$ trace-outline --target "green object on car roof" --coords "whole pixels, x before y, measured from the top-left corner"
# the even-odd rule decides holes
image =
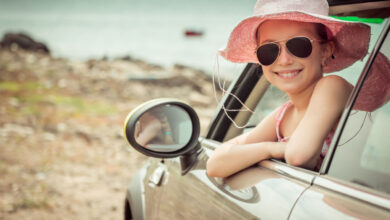
[[[352,21],[368,23],[375,23],[379,24],[383,22],[384,19],[380,18],[361,18],[354,16],[347,16],[343,17],[339,16],[331,16],[331,17],[342,20],[347,21]]]

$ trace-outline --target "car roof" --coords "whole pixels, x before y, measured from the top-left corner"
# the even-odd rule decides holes
[[[330,8],[330,15],[341,16],[355,16],[363,18],[388,18],[390,15],[390,0],[328,0]]]

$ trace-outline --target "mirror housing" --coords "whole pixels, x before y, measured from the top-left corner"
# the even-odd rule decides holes
[[[198,140],[200,131],[200,124],[198,116],[192,107],[181,101],[174,99],[167,99],[155,99],[144,103],[137,107],[128,114],[124,123],[124,135],[128,143],[136,150],[145,155],[157,158],[172,158],[180,156],[182,171],[182,175],[188,172],[194,166],[197,161],[197,157],[201,148]],[[168,129],[160,132],[159,128],[154,130],[160,135],[153,135],[154,137],[161,136],[163,134],[171,136],[171,140],[167,141],[160,138],[154,138],[154,142],[151,144],[140,139],[140,131],[142,131],[150,136],[151,130],[145,129],[152,124],[149,122],[153,120],[159,124],[165,124]]]

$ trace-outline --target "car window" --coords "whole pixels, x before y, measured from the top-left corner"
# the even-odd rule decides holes
[[[390,63],[389,59],[390,55],[390,36],[388,35],[375,59],[368,75],[366,78],[348,118],[342,134],[337,144],[336,150],[329,169],[328,174],[334,177],[361,185],[390,194],[390,136],[388,135],[390,130]]]
[[[248,124],[247,129],[244,129],[244,133],[250,130],[254,127],[268,114],[287,101],[288,101],[288,96],[273,85],[270,85],[264,95],[256,106],[253,114],[250,118]],[[356,84],[362,70],[369,56],[366,56],[363,60],[355,62],[354,64],[347,68],[340,71],[324,75],[338,75],[342,77],[352,84],[352,86]],[[370,25],[372,34],[368,51],[372,51],[373,47],[379,36],[386,22],[379,23],[366,23]]]
[[[254,113],[250,118],[248,124],[248,129],[250,129],[256,126],[263,118],[287,101],[288,101],[288,96],[283,92],[270,83],[267,90],[256,107]]]

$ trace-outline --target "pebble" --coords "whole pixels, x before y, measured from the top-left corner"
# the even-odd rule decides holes
[[[63,123],[59,123],[57,126],[57,130],[61,132],[63,132],[67,130],[67,125]]]
[[[45,132],[43,135],[43,139],[46,141],[47,141],[51,142],[56,140],[56,135],[54,134],[49,132]]]
[[[36,179],[38,180],[42,180],[46,179],[46,174],[42,172],[40,172],[36,174]]]
[[[18,107],[20,103],[20,101],[16,98],[12,97],[8,99],[8,103],[12,106],[14,107]]]
[[[15,133],[20,135],[24,137],[26,137],[33,134],[34,132],[34,131],[31,127],[19,125],[17,124],[7,123],[1,128],[0,126],[0,134],[5,137],[8,136],[9,136],[10,133]]]

